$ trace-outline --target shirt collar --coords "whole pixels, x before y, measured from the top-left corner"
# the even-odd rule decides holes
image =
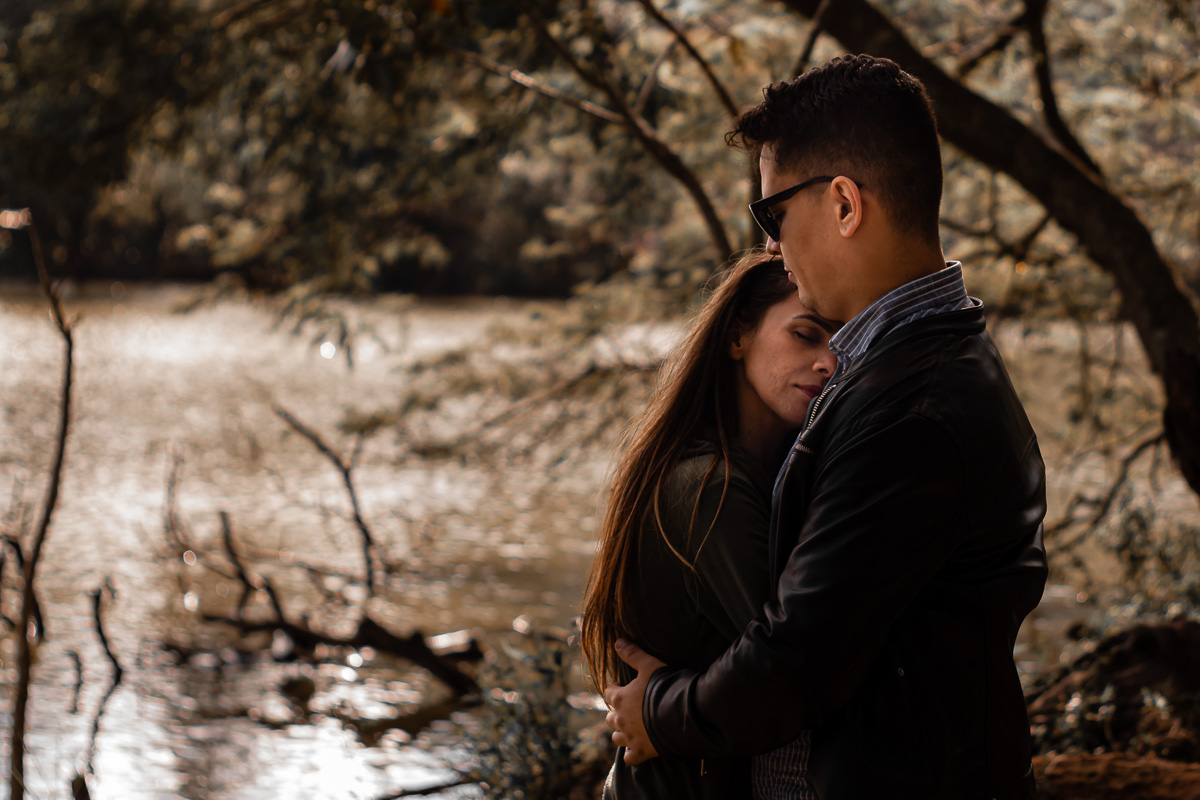
[[[886,332],[923,316],[967,307],[971,301],[967,295],[960,261],[947,262],[946,268],[907,283],[881,296],[842,327],[829,341],[829,348],[838,359],[840,369],[845,362],[852,362],[864,354],[873,342]]]

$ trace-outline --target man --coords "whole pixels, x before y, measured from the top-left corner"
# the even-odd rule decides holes
[[[633,764],[662,753],[708,757],[762,753],[793,742],[783,759],[756,759],[756,796],[813,796],[821,798],[1034,798],[1028,724],[1012,651],[1019,624],[1039,602],[1047,573],[1040,529],[1045,510],[1044,470],[1037,441],[985,327],[980,301],[967,296],[959,263],[945,263],[937,231],[942,182],[939,145],[931,105],[922,85],[891,61],[856,55],[833,60],[788,83],[767,87],[763,104],[742,114],[733,133],[757,159],[764,199],[751,206],[772,251],[781,253],[803,302],[825,318],[850,320],[829,343],[839,362],[777,480],[770,538],[776,597],[722,657],[704,671],[670,669],[632,644],[620,643],[617,651],[639,674],[629,686],[606,689],[613,738]]]

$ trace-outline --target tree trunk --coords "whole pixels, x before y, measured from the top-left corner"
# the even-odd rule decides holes
[[[1135,326],[1154,371],[1163,379],[1165,393],[1164,428],[1171,450],[1191,488],[1200,495],[1200,318],[1186,290],[1156,248],[1149,230],[1130,207],[1080,168],[1078,159],[1065,155],[1002,108],[964,86],[922,55],[884,15],[864,0],[839,0],[829,8],[824,18],[824,28],[850,50],[890,58],[924,83],[938,113],[939,131],[944,138],[989,167],[1008,174],[1039,200],[1060,226],[1074,234],[1090,258],[1113,277],[1121,294],[1120,315]],[[816,13],[819,0],[785,0],[786,5],[806,17]]]

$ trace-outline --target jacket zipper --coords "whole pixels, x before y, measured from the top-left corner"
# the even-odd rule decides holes
[[[811,426],[819,409],[822,402],[831,391],[836,388],[837,383],[830,383],[825,389],[815,400],[807,422],[805,426],[806,431]]]

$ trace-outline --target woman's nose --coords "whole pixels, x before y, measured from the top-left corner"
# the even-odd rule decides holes
[[[827,378],[831,376],[836,366],[836,356],[826,348],[817,358],[813,367],[815,371]]]
[[[772,237],[768,236],[765,248],[766,252],[777,255],[781,255],[781,250],[778,241]]]

